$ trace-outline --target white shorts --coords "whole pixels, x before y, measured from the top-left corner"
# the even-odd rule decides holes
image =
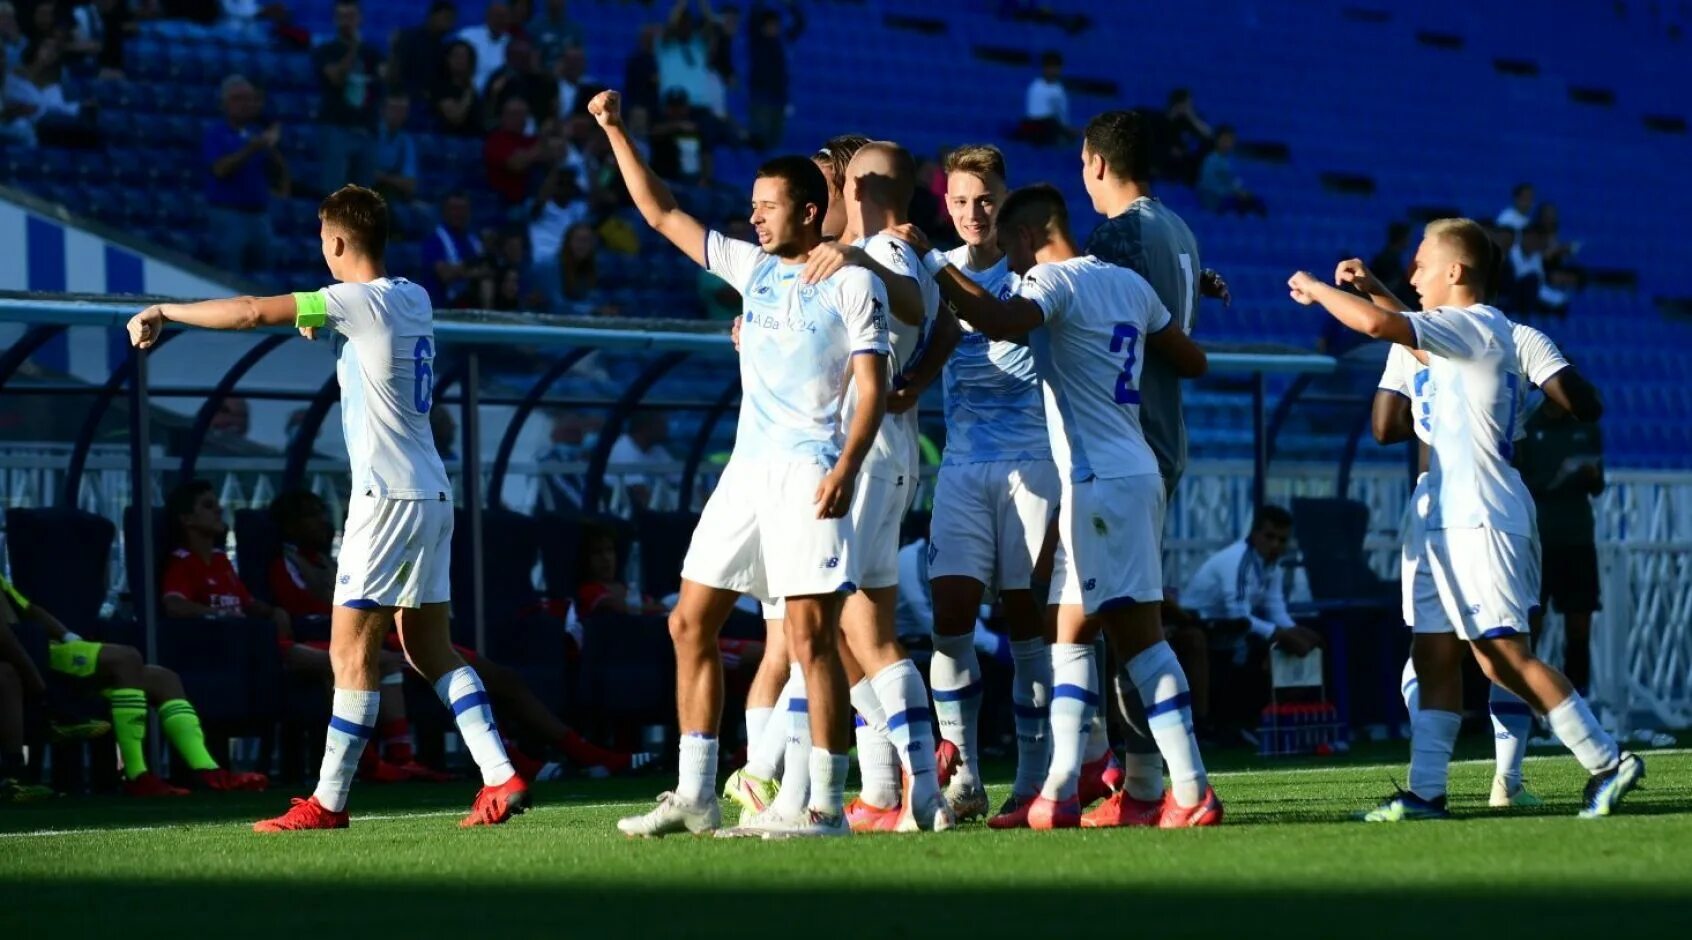
[[[1031,583],[1031,575],[1062,487],[1056,465],[1048,461],[1003,461],[942,466],[938,475],[931,521],[929,579],[952,576],[967,577],[985,584],[990,592],[1027,590]]]
[[[333,602],[336,606],[364,609],[391,607],[411,609],[450,601],[450,566],[454,516],[453,503],[440,499],[396,499],[355,494],[350,501],[338,562]]]
[[[1156,473],[1121,478],[1089,481],[1064,487],[1059,515],[1059,544],[1055,552],[1049,604],[1081,605],[1086,615],[1128,604],[1157,603],[1162,601],[1161,538],[1166,497],[1163,481]]]
[[[830,468],[816,461],[775,462],[730,460],[701,515],[682,566],[682,578],[705,586],[749,594],[765,601],[788,596],[807,596],[856,591],[858,579],[850,519],[818,519],[814,501],[817,488]]]
[[[1540,594],[1540,563],[1536,538],[1485,528],[1432,530],[1425,533],[1415,559],[1407,542],[1403,582],[1411,597],[1406,602],[1406,617],[1416,634],[1454,633],[1468,642],[1530,633],[1529,619]]]
[[[859,476],[853,496],[850,518],[854,534],[854,551],[857,557],[859,587],[871,589],[897,586],[901,528],[915,487],[910,484],[911,477],[901,475],[892,479],[864,474]]]

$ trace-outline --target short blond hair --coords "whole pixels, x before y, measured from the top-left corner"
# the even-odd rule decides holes
[[[953,149],[947,156],[944,163],[944,172],[949,176],[954,173],[961,172],[971,174],[986,180],[995,175],[1002,185],[1008,178],[1004,155],[1000,149],[990,144],[969,144]]]
[[[1471,273],[1474,281],[1473,287],[1479,296],[1487,297],[1492,283],[1496,257],[1494,245],[1485,228],[1476,221],[1466,218],[1445,218],[1428,223],[1423,233],[1426,239],[1438,239],[1454,250],[1459,263]]]

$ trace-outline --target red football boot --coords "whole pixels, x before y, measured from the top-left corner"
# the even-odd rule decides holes
[[[1165,804],[1164,800],[1150,801],[1138,800],[1119,790],[1081,818],[1081,827],[1086,828],[1146,827],[1155,827],[1159,825]]]
[[[530,807],[530,798],[527,785],[521,776],[514,774],[509,780],[499,786],[485,786],[478,792],[469,815],[459,822],[462,828],[503,824],[513,816],[523,813]]]
[[[1014,795],[1005,801],[997,814],[988,820],[989,828],[1000,830],[1016,829],[1029,827],[1028,813],[1029,809],[1036,797],[1028,797],[1020,798]]]
[[[278,817],[257,822],[253,825],[254,832],[267,833],[290,831],[346,829],[349,825],[349,816],[345,811],[333,812],[323,807],[315,796],[306,799],[294,798],[288,812]]]
[[[126,795],[139,798],[176,797],[188,796],[190,791],[171,785],[152,772],[147,772],[124,782],[123,788]]]
[[[261,792],[267,789],[269,780],[265,774],[250,772],[235,772],[221,767],[196,773],[201,784],[209,790],[227,792],[236,791]]]
[[[1107,751],[1105,755],[1097,760],[1083,765],[1081,769],[1078,786],[1078,801],[1083,808],[1121,789],[1125,776],[1123,769],[1113,752]]]
[[[849,826],[854,833],[873,832],[896,832],[902,809],[900,804],[887,808],[882,808],[866,802],[860,797],[856,797],[846,806],[844,811]]]
[[[1081,824],[1081,806],[1076,798],[1059,801],[1039,796],[1029,803],[1026,816],[1028,827],[1035,830],[1046,830],[1079,828]]]
[[[960,767],[962,762],[961,754],[956,744],[942,738],[936,747],[936,768],[939,786],[942,790],[947,787],[952,777]]]
[[[1166,796],[1165,805],[1159,823],[1160,828],[1192,828],[1221,825],[1224,815],[1224,807],[1212,789],[1208,785],[1200,802],[1192,807],[1181,807],[1176,804],[1172,796]]]

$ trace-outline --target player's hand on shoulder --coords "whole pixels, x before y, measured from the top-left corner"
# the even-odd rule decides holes
[[[1302,305],[1309,305],[1315,302],[1314,288],[1320,283],[1308,272],[1300,271],[1292,275],[1288,282],[1291,299]]]
[[[149,348],[155,344],[161,335],[165,319],[159,306],[153,305],[139,312],[129,320],[127,327],[132,346],[144,349]]]
[[[1200,272],[1200,290],[1202,296],[1213,299],[1218,299],[1227,307],[1231,306],[1231,293],[1225,280],[1218,272],[1213,269],[1206,268]]]
[[[836,519],[845,517],[850,507],[855,483],[855,474],[838,465],[823,478],[819,485],[814,501],[817,508],[817,519]]]
[[[931,249],[931,244],[925,232],[913,223],[905,223],[884,229],[884,234],[909,243],[919,256],[926,255]]]
[[[1361,259],[1353,258],[1340,262],[1337,267],[1334,278],[1335,285],[1341,287],[1352,287],[1367,294],[1372,293],[1377,284],[1377,280]]]
[[[860,249],[837,242],[825,242],[812,249],[801,275],[801,282],[807,284],[816,284],[825,280],[845,267],[853,265],[862,265],[863,253]]]
[[[620,110],[621,99],[620,93],[615,90],[608,89],[597,94],[588,104],[588,111],[603,128],[621,127],[622,120]]]

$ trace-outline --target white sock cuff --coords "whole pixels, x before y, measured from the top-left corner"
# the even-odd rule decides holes
[[[876,690],[873,681],[866,677],[852,686],[849,691],[850,703],[869,728],[884,729],[887,717],[884,705]]]
[[[937,654],[943,654],[953,659],[960,660],[969,660],[975,658],[975,639],[973,634],[953,635],[933,633],[932,638],[934,650]]]
[[[1049,646],[1043,638],[1036,638],[1022,640],[1013,640],[1010,644],[1013,659],[1019,661],[1041,657],[1047,655]]]
[[[335,688],[332,700],[332,716],[347,721],[360,728],[365,729],[364,737],[369,737],[374,728],[379,710],[380,698],[379,692],[372,690],[360,690]],[[350,730],[342,729],[351,734]]]

